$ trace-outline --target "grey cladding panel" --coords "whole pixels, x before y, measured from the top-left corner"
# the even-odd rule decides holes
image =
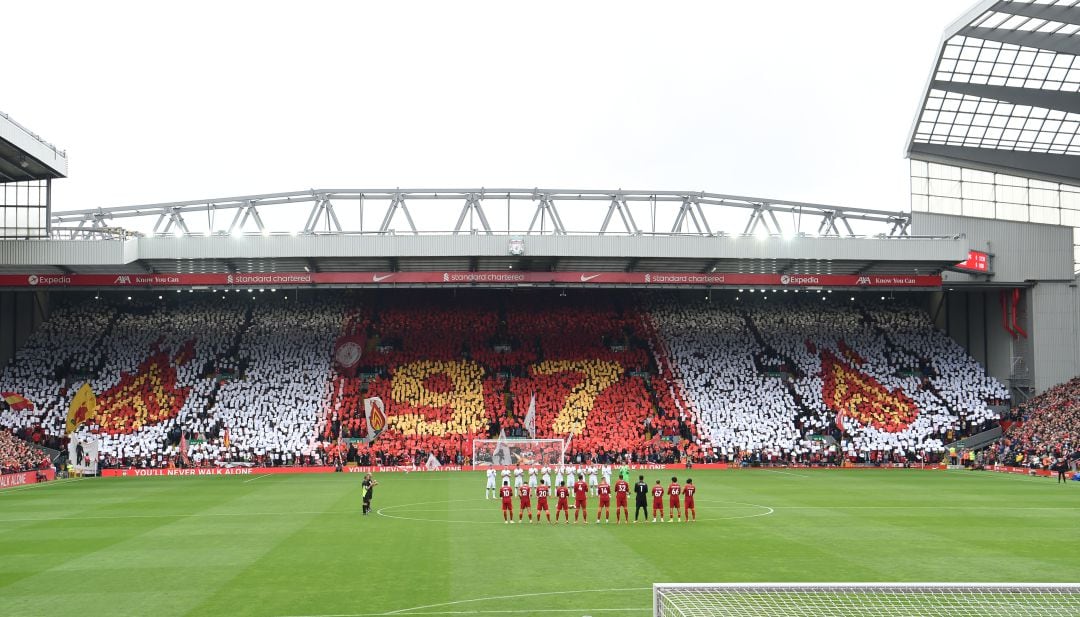
[[[994,282],[1020,284],[1031,281],[1046,280],[1071,280],[1073,276],[1073,229],[1068,227],[917,212],[913,214],[913,233],[917,235],[944,234],[965,234],[972,250],[986,250],[993,254]],[[950,273],[946,280],[959,282],[983,278]]]

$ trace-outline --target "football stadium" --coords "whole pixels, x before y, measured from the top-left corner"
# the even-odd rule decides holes
[[[983,0],[945,30],[907,139],[911,208],[893,211],[664,188],[341,188],[217,197],[161,193],[176,201],[78,210],[53,203],[53,184],[68,176],[67,154],[5,114],[0,123],[0,615],[223,615],[331,617],[391,615],[1080,616],[1080,143],[1080,4],[1073,0]]]

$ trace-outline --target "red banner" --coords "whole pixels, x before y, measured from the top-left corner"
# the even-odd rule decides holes
[[[957,269],[980,273],[989,273],[990,269],[990,255],[984,251],[969,250],[968,259],[953,266]]]
[[[360,363],[364,347],[364,338],[359,335],[341,337],[336,341],[333,356],[334,363],[340,373],[347,377],[355,377],[356,371]]]
[[[14,488],[15,487],[35,484],[39,482],[38,477],[39,473],[44,474],[45,480],[52,480],[56,477],[54,470],[50,468],[45,470],[25,472],[5,475],[0,475],[0,489]]]
[[[492,271],[476,272],[449,271],[445,272],[369,272],[186,274],[38,274],[0,275],[0,287],[43,288],[113,287],[118,288],[203,287],[240,288],[309,285],[361,285],[390,286],[400,284],[441,286],[480,285],[535,285],[542,284],[587,286],[602,285],[681,286],[685,285],[727,287],[751,286],[803,288],[858,287],[875,288],[940,288],[942,281],[939,275],[859,275],[642,272],[538,272]]]
[[[244,467],[222,468],[160,469],[142,469],[130,468],[101,470],[101,477],[174,477],[252,475],[334,473],[336,468],[329,466],[317,466],[303,467]],[[445,465],[437,469],[428,469],[424,466],[406,465],[408,466],[347,466],[342,471],[346,473],[371,473],[477,471],[491,469],[513,469],[512,466],[481,467]],[[685,470],[685,464],[634,464],[627,466],[633,470]],[[695,464],[691,469],[726,469],[730,466],[724,462],[710,464]],[[614,465],[613,470],[618,471],[620,465]]]

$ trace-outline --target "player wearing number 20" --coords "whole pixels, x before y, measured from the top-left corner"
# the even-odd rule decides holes
[[[536,488],[537,502],[537,506],[536,519],[539,523],[541,512],[545,513],[548,522],[551,523],[551,517],[548,503],[548,499],[550,492],[550,488],[546,482],[541,484]]]

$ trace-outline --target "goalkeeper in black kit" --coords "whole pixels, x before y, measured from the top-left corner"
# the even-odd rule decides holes
[[[636,523],[638,519],[638,513],[644,511],[646,514],[646,522],[648,522],[648,511],[647,500],[649,493],[649,486],[644,480],[643,475],[639,475],[639,479],[634,488],[636,500],[634,523]]]

